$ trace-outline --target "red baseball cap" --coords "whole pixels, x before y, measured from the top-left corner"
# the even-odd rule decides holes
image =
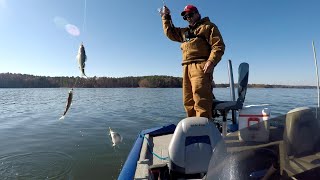
[[[181,12],[181,16],[184,16],[186,13],[191,12],[197,12],[198,10],[195,6],[191,5],[187,5],[187,7],[186,5],[182,13]]]

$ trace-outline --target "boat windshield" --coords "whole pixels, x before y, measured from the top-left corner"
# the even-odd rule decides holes
[[[249,126],[232,133],[227,134],[225,141],[221,141],[215,148],[211,158],[206,179],[237,179],[264,178],[279,179],[282,177],[290,177],[306,179],[311,179],[320,173],[320,135],[318,132],[320,129],[320,113],[318,108],[301,107],[291,110],[286,114],[260,122],[256,119],[252,119],[247,122]],[[249,121],[257,120],[255,123]]]

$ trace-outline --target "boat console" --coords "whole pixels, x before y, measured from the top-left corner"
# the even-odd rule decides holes
[[[291,110],[287,113],[286,120],[286,126],[284,131],[283,140],[281,144],[280,163],[281,161],[281,174],[291,176],[298,174],[303,172],[320,166],[320,136],[319,132],[320,128],[320,124],[319,117],[320,115],[318,111],[314,111],[310,108],[306,107],[302,107]]]

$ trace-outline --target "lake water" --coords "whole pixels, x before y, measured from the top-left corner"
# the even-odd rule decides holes
[[[27,179],[33,180],[42,179],[65,179],[69,180],[106,179],[116,179],[139,132],[144,129],[166,125],[173,123],[175,124],[185,117],[182,101],[182,88],[164,89],[132,88],[98,89],[74,89],[73,103],[64,120],[59,120],[64,110],[69,89],[63,88],[57,89],[0,89],[0,180]],[[245,104],[270,104],[272,116],[283,114],[296,107],[303,106],[309,106],[313,107],[317,105],[317,98],[316,89],[248,89]],[[123,136],[123,142],[117,147],[113,147],[108,132],[110,127]],[[218,88],[213,91],[218,100],[230,100],[230,93],[228,88]]]

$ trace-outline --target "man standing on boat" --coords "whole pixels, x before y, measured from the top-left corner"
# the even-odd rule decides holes
[[[201,18],[201,16],[197,8],[192,5],[187,5],[184,9],[181,15],[189,24],[189,26],[184,28],[174,27],[171,18],[170,11],[165,5],[160,12],[162,18],[163,28],[165,34],[171,41],[181,42],[183,74],[183,103],[188,117],[194,117],[192,116],[212,118],[212,113],[213,95],[212,90],[213,72],[214,68],[219,62],[224,54],[225,46],[221,35],[216,25],[210,21],[208,17]]]

